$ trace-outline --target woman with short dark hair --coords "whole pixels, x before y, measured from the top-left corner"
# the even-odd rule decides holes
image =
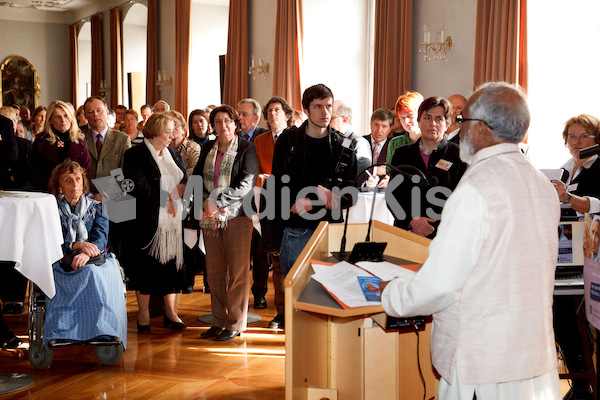
[[[252,231],[252,222],[243,207],[245,196],[252,196],[258,173],[258,163],[254,144],[238,137],[241,130],[239,116],[236,110],[229,106],[225,105],[215,108],[210,115],[210,123],[217,133],[217,139],[206,143],[202,148],[202,152],[193,174],[203,176],[203,202],[204,216],[199,222],[203,232],[206,250],[206,270],[211,292],[211,306],[213,317],[212,327],[201,334],[202,338],[215,337],[217,341],[225,341],[233,339],[246,329],[250,279],[249,266]]]
[[[433,238],[440,221],[443,204],[448,197],[450,192],[455,188],[466,169],[466,164],[460,160],[459,146],[446,140],[445,133],[450,123],[452,114],[452,106],[447,99],[439,97],[430,97],[421,103],[418,110],[418,122],[421,136],[415,143],[399,147],[395,152],[392,158],[392,165],[415,175],[415,168],[422,173],[418,196],[414,196],[413,188],[418,184],[406,178],[392,193],[400,205],[405,215],[398,214],[399,210],[390,209],[394,215],[395,219],[394,225],[411,231],[422,236]],[[390,176],[392,181],[397,175],[397,171],[391,170]],[[428,190],[437,190],[436,196],[427,195]],[[413,215],[414,210],[418,211],[417,215]]]

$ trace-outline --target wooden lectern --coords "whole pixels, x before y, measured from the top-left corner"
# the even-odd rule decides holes
[[[344,225],[321,222],[284,281],[285,293],[286,353],[286,400],[399,399],[423,399],[423,387],[417,365],[417,343],[421,367],[426,385],[426,399],[437,395],[438,382],[431,363],[430,348],[430,323],[418,335],[413,332],[400,333],[384,331],[373,319],[382,320],[383,306],[373,306],[350,309],[344,309],[335,302],[320,285],[310,278],[313,273],[310,263],[311,259],[324,260],[339,250]],[[388,243],[384,254],[422,264],[427,258],[430,240],[398,228],[374,220],[371,235],[372,241]],[[354,243],[364,240],[369,225],[365,224],[349,224],[347,234],[347,249],[351,251]]]

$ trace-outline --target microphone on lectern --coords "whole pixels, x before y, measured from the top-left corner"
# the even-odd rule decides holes
[[[344,223],[344,229],[339,252],[331,252],[338,260],[345,260],[353,264],[360,261],[383,261],[383,252],[388,242],[371,242],[370,237],[377,193],[377,186],[373,190],[373,194],[366,238],[364,242],[359,242],[354,245],[352,252],[348,254],[345,249],[350,205],[346,210],[346,215]],[[356,184],[358,177],[372,168],[380,166],[384,166],[388,167],[398,174],[408,179],[421,188],[431,187],[437,185],[438,181],[436,177],[427,178],[424,173],[417,168],[409,165],[394,166],[386,163],[375,163],[363,169],[352,182],[352,187]],[[402,168],[412,170],[414,174],[403,171]]]

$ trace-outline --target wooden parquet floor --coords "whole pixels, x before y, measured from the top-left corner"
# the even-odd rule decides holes
[[[0,350],[0,372],[17,372],[31,375],[35,381],[30,387],[20,391],[0,396],[0,400],[25,399],[58,399],[62,400],[97,399],[160,399],[271,400],[284,398],[285,336],[282,331],[267,329],[268,323],[276,314],[273,302],[272,282],[269,280],[268,308],[264,310],[253,310],[251,294],[249,311],[261,315],[261,321],[249,325],[245,335],[232,341],[223,343],[198,338],[209,327],[196,319],[199,315],[210,313],[210,295],[201,292],[202,277],[197,275],[194,293],[178,295],[179,315],[189,328],[183,331],[174,331],[162,327],[162,317],[152,318],[152,334],[138,334],[136,327],[137,306],[133,292],[128,292],[127,298],[128,320],[128,346],[121,361],[116,366],[101,366],[95,356],[94,349],[88,345],[54,349],[52,365],[45,371],[34,370],[27,358],[27,315],[4,316],[10,326],[25,343],[16,351]]]

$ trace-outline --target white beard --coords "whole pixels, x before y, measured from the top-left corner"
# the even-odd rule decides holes
[[[471,141],[467,138],[463,137],[460,142],[460,151],[459,155],[461,160],[466,163],[470,163],[475,153],[475,149]]]

